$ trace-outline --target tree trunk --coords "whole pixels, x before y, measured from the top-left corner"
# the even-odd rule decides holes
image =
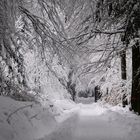
[[[133,109],[135,113],[136,112],[140,114],[140,45],[138,41],[132,48],[132,90],[131,99],[131,103],[132,111]]]
[[[126,50],[122,50],[120,55],[121,57],[121,76],[123,80],[126,80],[127,79],[126,68]]]

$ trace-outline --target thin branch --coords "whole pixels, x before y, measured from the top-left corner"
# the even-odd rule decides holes
[[[21,110],[26,108],[31,107],[34,105],[32,104],[28,105],[26,105],[19,108],[14,111],[8,115],[7,121],[10,125],[10,118],[16,113]]]

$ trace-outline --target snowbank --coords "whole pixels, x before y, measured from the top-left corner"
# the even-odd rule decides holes
[[[10,98],[0,96],[0,140],[37,140],[42,138],[52,133],[53,132],[58,128],[59,124],[65,122],[75,114],[79,108],[74,102],[68,99],[58,100],[54,99],[54,100],[41,101],[43,102],[41,104],[32,102],[22,102],[16,101]]]
[[[54,106],[58,109],[56,110],[60,110],[58,111],[61,112],[60,114],[55,117],[55,118],[57,121],[57,122],[61,123],[65,121],[70,118],[72,118],[70,117],[74,115],[73,114],[77,113],[77,111],[81,108],[75,104],[77,103],[75,103],[71,100],[69,99],[65,99],[63,100],[54,100],[53,102]]]
[[[49,103],[43,107],[42,105],[33,103],[34,102],[24,102],[14,101],[14,100],[7,97],[1,97],[0,95],[0,140],[33,140],[38,139],[52,132],[56,126],[56,124],[57,124],[54,116],[55,112],[53,110],[53,106]]]

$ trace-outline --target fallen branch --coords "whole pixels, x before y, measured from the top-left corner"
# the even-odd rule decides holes
[[[8,115],[7,121],[10,125],[10,118],[16,113],[21,110],[26,108],[31,107],[34,105],[32,104],[24,106],[23,106],[17,109],[13,112]]]

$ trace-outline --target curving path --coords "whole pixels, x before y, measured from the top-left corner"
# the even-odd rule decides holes
[[[131,123],[132,120],[135,115],[133,115],[129,113],[122,109],[117,109],[117,108],[113,110],[113,108],[111,109],[103,107],[97,104],[94,104],[90,105],[80,105],[80,108],[76,115],[74,115],[64,122],[58,127],[56,131],[42,139],[40,140],[139,140],[140,137],[135,137],[134,135],[133,129],[134,129],[132,124]]]

